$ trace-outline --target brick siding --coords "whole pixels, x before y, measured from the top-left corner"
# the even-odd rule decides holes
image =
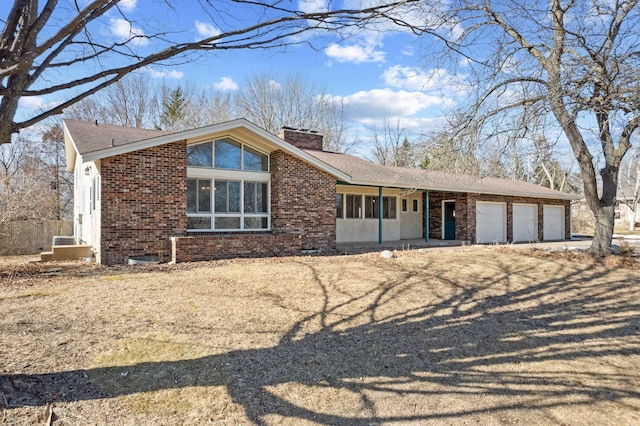
[[[102,159],[101,164],[101,233],[100,262],[104,264],[123,264],[129,256],[158,255],[162,261],[168,261],[171,256],[171,247],[169,237],[183,234],[186,229],[186,143],[182,141]]]
[[[161,261],[186,261],[209,260],[237,257],[258,257],[299,254],[307,252],[334,252],[336,247],[335,196],[335,178],[296,158],[281,151],[271,153],[271,218],[272,230],[268,232],[225,234],[208,233],[203,235],[191,234],[186,231],[186,142],[178,142],[104,159],[101,166],[102,182],[102,217],[100,262],[104,264],[123,264],[129,256],[158,255]]]
[[[307,149],[322,150],[324,137],[322,134],[305,131],[284,128],[279,132],[278,136],[293,145],[301,149]]]
[[[252,235],[239,234],[231,235],[206,235],[171,237],[172,253],[172,262],[199,261],[245,257],[263,257],[297,255],[301,253],[301,240],[298,236],[290,235],[265,233]]]

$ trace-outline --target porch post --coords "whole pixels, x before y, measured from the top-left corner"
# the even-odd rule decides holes
[[[379,187],[379,191],[378,202],[379,202],[378,211],[379,219],[378,217],[379,238],[378,243],[382,245],[383,239],[383,204],[382,187]]]
[[[425,242],[429,242],[429,191],[425,191],[425,203],[424,207],[425,223]]]

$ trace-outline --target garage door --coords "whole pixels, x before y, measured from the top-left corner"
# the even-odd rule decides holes
[[[476,202],[476,242],[481,243],[506,242],[506,204],[504,203]]]
[[[538,240],[537,213],[538,211],[536,205],[528,204],[513,204],[513,242],[532,242]]]
[[[564,206],[557,206],[545,205],[543,212],[543,236],[544,240],[564,240]]]

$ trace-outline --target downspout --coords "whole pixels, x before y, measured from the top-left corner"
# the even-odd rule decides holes
[[[378,195],[379,200],[378,213],[379,217],[378,224],[379,238],[377,243],[382,244],[383,240],[383,221],[382,223],[383,217],[383,199],[382,192],[383,188],[379,186],[379,197]]]
[[[425,203],[424,207],[425,221],[425,242],[429,243],[429,191],[425,191]]]

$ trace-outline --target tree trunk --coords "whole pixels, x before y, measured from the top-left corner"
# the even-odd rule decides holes
[[[635,226],[636,218],[637,214],[636,211],[638,207],[638,204],[636,204],[635,208],[629,208],[629,223],[628,230],[631,231],[635,231]]]
[[[611,254],[611,242],[613,237],[614,221],[615,205],[599,206],[595,212],[594,210],[595,222],[595,231],[592,244],[589,250],[590,253],[604,257]]]

